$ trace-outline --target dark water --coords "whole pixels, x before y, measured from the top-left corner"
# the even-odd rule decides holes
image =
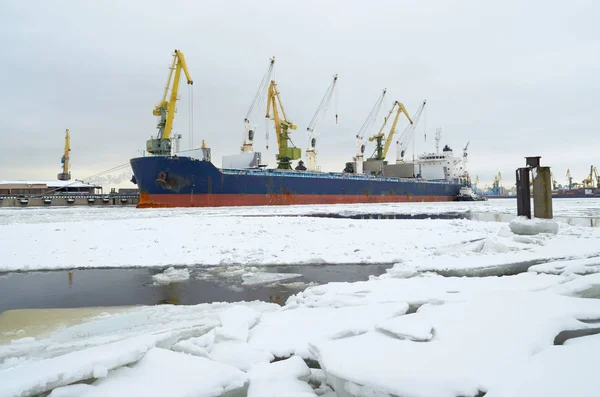
[[[448,212],[427,214],[427,213],[412,214],[400,213],[371,213],[351,214],[329,213],[319,213],[303,215],[289,215],[292,216],[299,216],[344,219],[402,219],[466,219],[479,221],[500,222],[509,222],[518,216],[510,214],[491,212],[485,212],[457,211],[455,212]],[[600,227],[600,218],[580,217],[567,217],[555,216],[554,220],[576,226],[596,227]]]
[[[227,271],[227,267],[210,267],[187,268],[191,271],[189,280],[165,285],[154,285],[153,275],[160,273],[165,269],[86,269],[82,270],[8,273],[0,275],[0,313],[6,310],[33,308],[67,308],[100,306],[149,305],[166,303],[179,304],[193,304],[223,301],[262,300],[283,304],[288,297],[306,288],[308,283],[322,284],[334,281],[345,281],[349,282],[367,280],[370,275],[381,275],[392,264],[370,265],[362,265],[326,265],[272,266],[259,268],[258,270],[273,273],[293,273],[302,274],[301,278],[286,280],[267,285],[247,286],[241,285],[241,276],[233,277],[224,277],[221,271]]]

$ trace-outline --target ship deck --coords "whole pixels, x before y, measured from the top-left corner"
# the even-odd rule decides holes
[[[270,169],[262,170],[258,169],[219,169],[220,172],[226,175],[242,175],[265,176],[277,176],[282,177],[332,179],[341,180],[381,181],[388,182],[399,182],[399,181],[418,184],[422,183],[443,184],[451,184],[451,182],[439,180],[428,180],[417,178],[408,178],[380,177],[366,174],[360,175],[343,173],[329,172],[293,171]]]

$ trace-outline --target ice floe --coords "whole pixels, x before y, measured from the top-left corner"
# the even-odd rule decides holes
[[[174,267],[170,267],[163,272],[152,276],[153,280],[156,285],[165,285],[176,282],[180,282],[188,280],[190,278],[190,274],[188,269],[175,269]]]

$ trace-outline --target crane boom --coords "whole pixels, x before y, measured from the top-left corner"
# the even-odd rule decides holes
[[[62,172],[57,175],[57,179],[60,180],[66,181],[71,179],[69,168],[70,164],[70,158],[69,154],[71,150],[70,147],[70,133],[69,129],[66,129],[65,140],[64,152],[61,160],[62,168]]]
[[[241,148],[242,153],[253,151],[253,141],[254,139],[256,126],[251,125],[251,118],[255,108],[263,102],[270,81],[274,66],[275,61],[275,57],[271,57],[267,71],[263,77],[244,120],[244,135],[243,144]]]
[[[308,163],[308,169],[311,171],[317,171],[317,158],[316,145],[318,136],[318,132],[315,132],[315,128],[320,116],[325,114],[327,111],[337,83],[338,75],[335,74],[332,81],[320,103],[307,128],[308,134],[308,148],[306,152]],[[336,122],[338,116],[336,113]]]
[[[291,165],[290,160],[295,160],[301,158],[301,150],[292,144],[290,148],[291,141],[290,136],[290,130],[294,130],[298,127],[294,123],[288,120],[281,100],[280,93],[278,92],[276,83],[272,80],[269,86],[268,91],[267,108],[265,117],[274,121],[275,128],[278,146],[278,153],[277,157],[278,163],[278,169],[291,169]],[[283,120],[279,115],[280,110]],[[271,109],[273,114],[271,117]]]
[[[425,99],[421,105],[412,117],[413,123],[409,124],[402,133],[399,138],[397,142],[397,152],[396,150],[397,163],[404,163],[404,156],[407,148],[414,136],[414,132],[424,110],[426,103]]]
[[[181,51],[175,50],[173,56],[173,61],[169,71],[169,74],[161,102],[153,108],[153,115],[161,117],[157,125],[158,133],[157,137],[147,141],[147,151],[155,155],[167,156],[171,154],[171,134],[176,107],[176,102],[178,98],[179,82],[181,75],[181,71],[183,70],[187,80],[187,84],[192,85],[193,81],[189,72],[184,55]],[[169,88],[171,92],[169,97]]]
[[[391,137],[395,132],[398,122],[400,114],[403,112],[411,124],[413,124],[413,120],[412,120],[405,107],[402,103],[395,101],[392,107],[388,113],[388,116],[384,118],[384,122],[379,131],[379,133],[369,138],[369,142],[370,141],[376,140],[376,150],[375,154],[372,158],[379,160],[384,160],[391,144]],[[384,144],[383,141],[385,135],[383,131],[390,117],[395,110],[396,112],[393,123]]]

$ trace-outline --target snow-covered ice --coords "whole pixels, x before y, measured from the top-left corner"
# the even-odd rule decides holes
[[[296,355],[306,358],[316,358],[310,350],[309,343],[321,339],[333,339],[351,335],[361,334],[370,330],[380,321],[404,314],[408,309],[408,305],[403,302],[338,308],[297,308],[293,310],[285,310],[264,314],[260,322],[250,333],[249,344],[254,347],[268,351],[277,357],[285,357]]]
[[[512,232],[516,234],[523,235],[535,235],[539,234],[544,233],[556,234],[559,230],[559,226],[557,222],[551,219],[544,219],[534,218],[530,219],[521,216],[509,222],[509,226]]]
[[[299,278],[304,277],[300,274],[290,273],[273,273],[259,272],[257,273],[246,273],[242,275],[243,282],[242,285],[252,286],[254,285],[269,284],[281,281],[290,280]]]
[[[156,285],[164,285],[176,282],[186,281],[190,278],[190,274],[188,269],[177,269],[170,267],[163,272],[155,275],[152,277]]]
[[[299,284],[298,275],[289,273],[267,273],[257,265],[329,263],[396,263],[387,273],[361,282],[312,285],[288,299],[284,306],[260,302],[217,303],[186,306],[133,307],[92,316],[77,324],[67,324],[32,338],[15,329],[5,331],[14,341],[0,345],[0,397],[28,396],[53,390],[51,397],[116,395],[285,396],[305,397],[462,396],[532,396],[595,395],[600,387],[593,366],[600,351],[600,335],[578,336],[576,331],[595,333],[600,325],[600,299],[600,278],[600,228],[580,227],[558,222],[540,228],[538,220],[509,223],[456,220],[365,220],[283,217],[330,212],[344,214],[382,212],[426,213],[466,211],[514,213],[515,200],[492,200],[481,203],[451,203],[166,210],[95,209],[0,211],[0,271],[84,267],[114,267],[141,266],[168,269],[156,275],[154,282],[173,282],[190,278],[189,265],[222,265],[194,277],[236,278],[247,286],[285,280]],[[555,212],[573,215],[600,216],[600,205],[593,200],[555,200]],[[536,234],[523,233],[522,225],[534,222]],[[555,346],[558,335],[577,336]],[[27,250],[23,241],[35,242],[36,250]],[[308,368],[318,362],[322,369]],[[56,244],[66,239],[74,244]]]
[[[536,258],[561,257],[600,253],[600,247],[590,244],[589,240],[600,236],[600,228],[581,228],[562,224],[558,234],[528,237],[515,235],[503,223],[462,220],[363,220],[316,218],[249,217],[217,217],[202,219],[190,216],[181,216],[167,219],[155,218],[31,224],[16,223],[0,226],[0,271],[102,267],[160,267],[194,265],[245,265],[349,263],[394,263],[435,252],[456,256],[464,254],[482,256],[481,265],[489,258],[492,265],[512,257],[517,261],[522,257]],[[26,249],[29,242],[35,243],[36,250]],[[463,245],[470,242],[477,242],[465,249]],[[181,230],[194,230],[194,233],[182,233]]]
[[[250,386],[248,392],[248,397],[278,397],[282,396],[293,397],[316,397],[316,395],[311,387],[307,382],[311,374],[311,371],[302,359],[296,355],[287,359],[269,364],[263,364],[255,366],[249,373],[250,381]]]
[[[526,373],[531,361],[536,355],[553,346],[554,337],[563,330],[583,329],[589,327],[583,320],[600,319],[600,301],[567,297],[541,292],[513,292],[479,293],[464,297],[459,301],[442,304],[429,304],[421,307],[414,316],[423,319],[424,323],[432,323],[434,338],[427,342],[416,342],[377,331],[335,340],[321,340],[314,343],[313,349],[331,382],[337,385],[338,396],[356,395],[356,393],[340,394],[339,390],[365,387],[384,395],[441,397],[452,396],[473,396],[480,392],[486,392],[503,386],[507,379]],[[407,323],[407,334],[414,328],[414,324]],[[402,331],[402,326],[397,323],[396,331]]]
[[[229,393],[237,392],[239,396],[247,386],[248,376],[243,372],[230,366],[204,358],[182,354],[159,348],[151,349],[138,363],[130,367],[122,367],[111,372],[105,377],[96,381],[89,387],[84,389],[80,397],[94,397],[109,396],[113,397],[148,396],[162,396],[185,397],[189,396],[206,397],[216,397]]]

